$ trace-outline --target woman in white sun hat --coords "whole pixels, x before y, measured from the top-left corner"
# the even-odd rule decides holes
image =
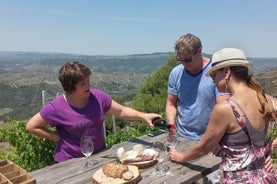
[[[207,128],[203,137],[200,142],[187,152],[182,153],[174,149],[170,149],[169,156],[171,160],[180,163],[196,159],[206,154],[218,144],[220,145],[222,152],[222,162],[221,167],[224,177],[222,183],[271,183],[277,183],[277,176],[272,169],[268,170],[265,169],[266,158],[272,153],[271,141],[266,141],[265,138],[267,132],[269,121],[276,121],[276,107],[277,99],[265,94],[263,89],[249,74],[249,70],[251,66],[250,62],[246,58],[244,52],[239,49],[233,48],[225,48],[216,52],[212,58],[212,68],[208,71],[206,75],[212,78],[219,91],[230,93],[230,98],[225,101],[215,105],[211,114]]]

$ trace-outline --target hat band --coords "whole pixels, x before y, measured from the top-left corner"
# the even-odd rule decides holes
[[[230,59],[222,60],[218,62],[212,64],[212,68],[213,67],[218,64],[226,61],[233,60],[242,60],[246,61],[246,59],[240,58],[234,58]]]

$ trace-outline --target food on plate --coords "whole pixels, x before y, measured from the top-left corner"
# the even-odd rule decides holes
[[[134,184],[138,183],[141,179],[141,175],[138,167],[133,165],[129,165],[121,164],[117,162],[112,162],[104,165],[93,173],[92,178],[92,183],[95,184]],[[122,172],[117,172],[115,171],[116,169],[114,168],[120,168],[118,169]],[[113,178],[115,177],[119,177],[121,174],[121,178]],[[127,168],[124,166],[127,166],[128,170],[124,170]],[[113,172],[108,171],[111,169]],[[105,175],[104,173],[105,171]]]
[[[134,177],[134,173],[133,172],[129,170],[127,165],[115,162],[111,162],[111,163],[104,164],[102,167],[103,173],[108,177],[117,178],[121,178],[125,180],[129,180],[133,178]]]
[[[140,144],[135,145],[133,147],[133,151],[140,152],[144,150],[143,146]]]
[[[126,157],[127,156],[125,151],[123,147],[120,147],[117,151],[117,158],[120,160]]]
[[[122,177],[124,180],[130,180],[134,177],[134,173],[132,171],[128,170],[128,171],[123,172]]]
[[[150,161],[155,160],[159,153],[153,149],[152,148],[144,149],[142,145],[140,144],[136,144],[138,145],[134,145],[132,150],[128,151],[125,151],[123,147],[121,147],[117,150],[117,154],[118,160],[122,163],[132,163],[139,162]]]

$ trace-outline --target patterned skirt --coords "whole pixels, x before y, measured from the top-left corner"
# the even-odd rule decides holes
[[[249,170],[234,171],[236,172],[229,171],[222,173],[224,174],[224,178],[222,182],[224,184],[277,184],[277,177],[276,173],[266,171],[265,169],[260,169],[259,170],[255,170],[247,171]]]
[[[264,167],[266,157],[268,156],[271,151],[271,142],[267,142],[264,146],[251,146],[247,148],[241,149],[233,149],[229,147],[225,146],[221,146],[222,150],[222,158],[223,162],[221,168],[223,171],[224,178],[222,182],[224,184],[277,184],[277,177],[276,173],[272,172],[266,171]]]

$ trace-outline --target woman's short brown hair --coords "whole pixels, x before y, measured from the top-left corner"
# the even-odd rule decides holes
[[[86,78],[90,76],[91,72],[91,70],[86,66],[76,61],[71,61],[62,66],[59,72],[59,80],[65,92],[70,93],[74,92],[76,90],[76,86],[78,82],[82,81]]]

